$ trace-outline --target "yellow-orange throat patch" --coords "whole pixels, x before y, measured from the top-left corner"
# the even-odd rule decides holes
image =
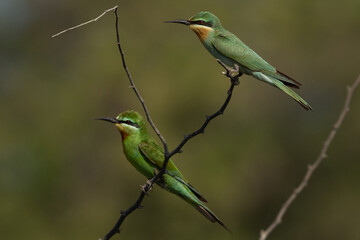
[[[197,35],[202,42],[204,42],[212,28],[206,26],[198,25],[190,25],[191,30],[193,30]]]
[[[123,140],[125,140],[129,135],[126,131],[126,129],[120,124],[115,124],[116,128],[118,129],[122,136]]]

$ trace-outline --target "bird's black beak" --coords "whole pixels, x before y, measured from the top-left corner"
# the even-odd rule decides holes
[[[180,20],[171,20],[163,22],[165,23],[177,23],[186,25],[190,25],[192,23],[190,21],[186,20],[178,19]]]
[[[113,124],[120,123],[120,121],[116,119],[112,118],[98,118],[95,120],[101,120],[113,123]]]

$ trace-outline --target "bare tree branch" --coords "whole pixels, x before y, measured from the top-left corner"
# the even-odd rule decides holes
[[[144,197],[151,188],[152,186],[165,172],[166,167],[169,160],[174,154],[181,152],[182,147],[192,138],[201,133],[203,133],[210,121],[224,112],[231,98],[233,89],[238,83],[238,79],[241,75],[232,76],[233,69],[230,69],[220,61],[217,61],[225,68],[226,72],[225,75],[231,79],[231,85],[228,91],[228,95],[224,103],[218,111],[211,115],[206,117],[206,119],[201,127],[197,130],[185,136],[181,143],[172,151],[169,153],[165,139],[155,125],[151,118],[144,101],[136,87],[125,61],[124,53],[122,50],[120,43],[118,27],[118,17],[117,12],[118,6],[113,6],[115,7],[106,10],[100,15],[93,19],[73,27],[68,28],[52,36],[52,37],[56,37],[62,34],[96,21],[110,11],[114,11],[116,18],[116,31],[118,48],[121,55],[123,66],[131,85],[145,112],[148,121],[161,141],[164,147],[164,162],[161,171],[153,178],[148,181],[144,186],[136,202],[129,208],[125,211],[121,211],[121,216],[113,228],[102,240],[107,240],[120,231],[120,226],[127,216],[140,207]],[[307,185],[314,172],[325,157],[327,157],[326,153],[331,143],[342,123],[348,111],[352,96],[354,91],[360,83],[360,75],[353,84],[352,86],[348,86],[347,92],[348,91],[345,103],[340,115],[328,137],[324,143],[323,147],[318,157],[314,163],[308,166],[308,169],[303,179],[299,185],[288,198],[281,208],[272,224],[265,230],[261,230],[259,240],[265,240],[274,229],[280,224],[285,213],[296,198],[303,190]]]
[[[120,232],[120,227],[124,220],[129,215],[135,210],[141,207],[141,204],[145,196],[155,182],[165,173],[164,169],[166,169],[165,160],[163,167],[155,177],[150,180],[144,185],[142,190],[138,198],[134,204],[125,211],[121,211],[121,215],[120,217],[114,226],[106,235],[102,240],[108,240],[115,234]],[[201,127],[197,130],[190,134],[186,136],[176,149],[174,149],[171,153],[166,156],[166,159],[169,160],[170,156],[180,152],[183,145],[191,138],[203,132],[206,127],[211,120],[224,112],[231,98],[233,89],[234,89],[235,84],[233,81],[228,91],[227,97],[224,103],[219,110],[210,116],[207,116],[205,121]]]
[[[181,152],[181,148],[192,138],[204,132],[205,129],[210,122],[212,120],[218,116],[223,114],[231,99],[233,90],[239,83],[239,77],[243,74],[239,73],[234,76],[234,70],[228,67],[218,59],[218,63],[225,68],[225,75],[232,81],[225,101],[219,110],[210,116],[206,116],[206,119],[199,129],[185,136],[181,143],[172,151],[169,154],[167,143],[155,125],[151,118],[145,103],[140,93],[136,87],[131,74],[126,64],[124,53],[121,47],[118,26],[118,16],[117,12],[118,6],[114,7],[106,10],[98,17],[89,21],[64,30],[52,36],[55,37],[66,32],[96,21],[110,11],[114,11],[116,19],[115,25],[116,31],[117,44],[122,61],[123,67],[129,80],[131,87],[139,100],[144,110],[149,123],[163,144],[164,150],[164,162],[162,168],[152,179],[148,180],[142,188],[142,190],[138,198],[133,205],[126,210],[121,212],[121,216],[120,217],[114,226],[105,236],[102,240],[108,240],[117,233],[120,233],[120,227],[127,216],[140,207],[143,200],[148,191],[152,188],[153,184],[158,181],[165,172],[166,167],[171,156]]]
[[[238,78],[242,75],[240,74],[234,76],[231,74],[232,70],[228,68],[219,60],[217,61],[226,69],[225,75],[231,79],[231,85],[228,91],[226,100],[219,110],[210,116],[206,116],[206,119],[202,126],[197,130],[190,134],[185,136],[182,142],[170,153],[168,152],[168,148],[164,138],[162,136],[151,119],[145,103],[135,85],[125,61],[124,54],[122,50],[119,38],[118,23],[118,19],[117,8],[114,12],[116,17],[116,28],[117,42],[118,48],[122,58],[123,66],[126,72],[131,85],[135,93],[143,107],[149,123],[153,128],[156,133],[161,140],[164,146],[164,162],[162,168],[152,179],[148,180],[142,188],[142,190],[138,198],[133,205],[126,210],[121,212],[121,216],[120,217],[114,226],[105,236],[102,240],[108,240],[117,233],[121,232],[120,231],[120,227],[123,222],[127,216],[140,207],[143,200],[148,191],[152,188],[153,184],[158,181],[165,172],[166,167],[171,156],[177,153],[181,152],[181,148],[192,138],[196,136],[201,133],[204,133],[204,130],[211,120],[222,114],[225,110],[232,96],[233,89],[239,82]]]
[[[53,38],[58,36],[64,33],[69,31],[83,26],[96,21],[102,17],[107,13],[111,11],[115,11],[118,7],[119,6],[113,6],[115,7],[106,10],[100,15],[94,19],[88,21],[80,24],[76,26],[68,28],[56,34],[52,35]]]
[[[164,147],[164,162],[161,170],[150,180],[144,185],[142,190],[136,202],[129,208],[126,211],[122,211],[120,218],[112,229],[102,240],[107,240],[111,238],[114,234],[119,232],[120,227],[125,218],[140,206],[143,200],[146,193],[150,190],[152,186],[165,172],[166,167],[171,156],[177,153],[181,152],[181,148],[185,145],[187,141],[199,134],[204,132],[204,130],[210,121],[224,112],[231,98],[234,87],[238,84],[238,77],[242,75],[231,76],[229,69],[225,67],[226,71],[226,76],[231,79],[231,85],[228,91],[228,95],[224,103],[218,111],[210,116],[207,116],[205,121],[201,127],[197,130],[190,134],[185,136],[183,141],[170,153],[168,151],[167,145],[164,139],[151,120],[148,111],[144,102],[135,86],[128,69],[126,65],[124,55],[122,51],[119,39],[118,22],[118,17],[117,12],[115,9],[116,21],[116,26],[117,42],[120,53],[122,57],[123,66],[127,74],[130,81],[132,87],[135,93],[139,99],[144,109],[150,124],[159,137],[163,143]],[[224,66],[221,62],[222,66]]]
[[[327,157],[327,151],[331,143],[342,123],[345,117],[349,110],[349,106],[353,95],[354,90],[356,89],[360,82],[360,74],[355,81],[352,86],[347,86],[347,96],[345,101],[344,106],[340,114],[329,135],[325,141],[323,146],[318,157],[314,163],[308,166],[308,169],[304,177],[298,187],[294,189],[293,193],[289,197],[282,206],[275,219],[269,226],[266,230],[260,230],[260,236],[259,240],[263,240],[267,239],[268,235],[281,223],[284,215],[287,211],[289,207],[297,197],[303,190],[307,185],[314,172],[322,161]]]
[[[136,87],[129,70],[126,64],[124,53],[121,46],[120,41],[118,26],[118,18],[117,9],[116,7],[114,11],[116,17],[116,21],[115,24],[116,29],[117,45],[122,59],[123,67],[126,72],[128,78],[130,82],[131,86],[140,102],[145,112],[148,121],[151,126],[161,141],[163,145],[164,149],[164,152],[166,153],[168,152],[168,148],[166,142],[164,138],[161,134],[152,120],[149,112],[145,104],[145,102],[141,96],[140,93]]]

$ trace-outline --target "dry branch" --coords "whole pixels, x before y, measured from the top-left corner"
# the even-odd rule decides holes
[[[350,103],[353,95],[354,90],[356,89],[360,82],[360,74],[352,85],[347,87],[347,96],[345,101],[344,106],[340,114],[329,135],[325,141],[323,146],[318,157],[313,164],[310,164],[306,173],[304,177],[298,187],[294,189],[293,193],[289,197],[282,206],[275,219],[269,226],[266,230],[260,230],[260,236],[259,240],[263,240],[267,239],[268,235],[281,223],[284,215],[287,211],[289,207],[297,197],[303,190],[307,185],[314,172],[322,161],[327,157],[327,151],[330,145],[342,123],[345,117],[349,110]]]
[[[115,23],[117,43],[118,49],[121,56],[123,67],[126,73],[130,83],[131,87],[134,91],[142,106],[145,112],[148,121],[151,126],[163,144],[164,150],[164,162],[161,170],[151,179],[147,181],[143,187],[138,198],[133,205],[126,210],[121,212],[121,216],[120,217],[114,226],[105,236],[102,240],[107,240],[114,236],[115,234],[120,232],[120,227],[123,222],[127,216],[140,207],[143,200],[148,191],[152,188],[153,184],[158,181],[165,172],[166,167],[171,156],[175,154],[180,153],[183,146],[192,138],[204,132],[205,129],[210,122],[212,120],[218,116],[223,114],[225,110],[231,99],[233,90],[235,86],[239,85],[239,79],[238,79],[241,75],[241,73],[235,76],[231,74],[233,71],[227,67],[219,60],[218,61],[225,69],[225,75],[231,80],[231,84],[229,90],[228,90],[226,99],[220,109],[210,116],[206,116],[206,119],[202,125],[199,129],[185,136],[183,140],[180,143],[174,150],[169,153],[167,144],[164,138],[159,131],[152,120],[149,112],[144,101],[135,85],[131,74],[127,66],[125,59],[124,53],[121,46],[120,41],[118,25],[118,15],[117,13],[118,7],[116,6],[107,10],[106,10],[100,15],[96,18],[86,22],[70,28],[64,30],[52,36],[55,37],[60,35],[66,32],[80,27],[96,21],[110,11],[114,11],[116,19]]]
[[[111,11],[115,11],[118,7],[119,6],[113,6],[115,7],[106,10],[100,15],[94,19],[88,21],[80,24],[76,26],[68,28],[56,34],[52,35],[53,38],[58,36],[71,30],[74,30],[75,29],[83,26],[96,21],[102,17],[107,13]]]
[[[171,156],[181,152],[181,148],[192,138],[196,136],[201,133],[204,133],[204,130],[211,120],[222,114],[225,110],[232,96],[233,89],[239,83],[238,77],[242,75],[231,76],[229,69],[225,68],[226,72],[226,76],[230,78],[231,82],[231,85],[227,93],[227,97],[224,103],[218,111],[211,115],[206,117],[205,121],[199,129],[190,134],[186,135],[183,140],[174,150],[169,153],[167,145],[164,138],[162,136],[151,119],[148,111],[144,101],[141,97],[139,92],[136,87],[134,83],[128,68],[126,64],[124,56],[119,39],[118,20],[117,9],[115,9],[116,21],[116,30],[117,42],[118,48],[122,58],[123,66],[126,72],[130,82],[131,86],[143,107],[147,117],[148,121],[153,128],[156,133],[161,140],[164,146],[164,162],[162,168],[153,178],[146,182],[142,189],[138,198],[133,205],[126,210],[121,212],[121,216],[120,217],[114,226],[105,236],[102,240],[108,240],[117,233],[121,232],[120,231],[120,227],[123,222],[127,216],[140,207],[143,200],[148,191],[150,190],[155,182],[160,179],[165,172],[166,167]],[[220,61],[219,63],[224,66]]]
[[[112,229],[102,240],[107,240],[120,231],[120,226],[127,216],[140,207],[146,193],[150,190],[152,186],[164,173],[170,157],[177,153],[181,152],[181,148],[192,138],[201,133],[204,133],[204,130],[211,120],[223,113],[227,106],[231,98],[233,89],[238,83],[238,78],[242,75],[233,76],[229,73],[231,72],[222,62],[218,61],[226,70],[226,76],[231,79],[231,83],[226,100],[219,110],[210,116],[206,116],[206,119],[199,129],[185,136],[181,143],[172,151],[169,154],[167,145],[165,140],[153,122],[144,101],[136,87],[125,61],[125,57],[120,44],[118,26],[118,17],[117,12],[118,6],[106,10],[99,16],[93,19],[73,27],[68,28],[52,36],[52,37],[56,37],[64,33],[75,29],[96,21],[98,20],[110,11],[114,11],[116,18],[116,33],[118,49],[121,55],[123,66],[131,85],[145,112],[148,121],[156,133],[163,144],[164,148],[164,163],[162,168],[156,176],[145,184],[144,187],[135,203],[125,211],[122,211],[119,219]],[[348,111],[352,96],[354,91],[360,83],[360,75],[353,84],[352,86],[348,86],[348,91],[345,103],[340,115],[328,137],[324,143],[323,147],[318,157],[314,163],[308,166],[308,169],[304,177],[299,185],[288,198],[282,206],[275,219],[266,230],[261,230],[259,240],[265,240],[274,229],[280,224],[285,213],[296,198],[303,190],[307,185],[314,172],[325,157],[327,156],[326,153],[331,143],[342,123]]]

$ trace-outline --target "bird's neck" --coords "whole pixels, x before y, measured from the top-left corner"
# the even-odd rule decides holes
[[[193,25],[190,25],[191,30],[193,30],[197,35],[199,39],[203,42],[206,40],[210,32],[214,31],[214,29],[213,28],[201,25],[196,25],[197,24]]]

